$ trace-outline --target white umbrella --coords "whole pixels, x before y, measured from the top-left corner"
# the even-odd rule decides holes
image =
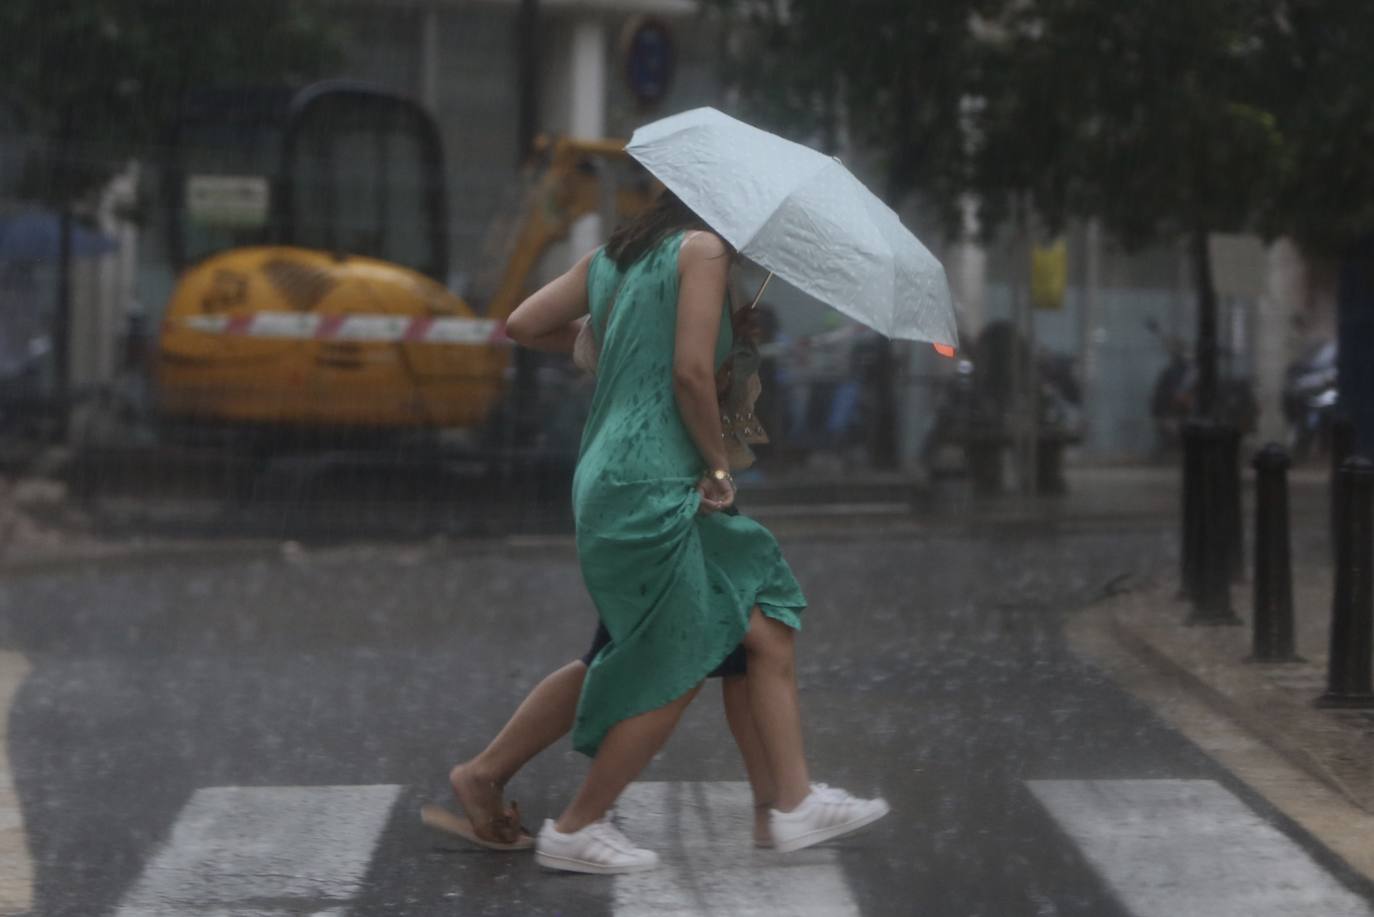
[[[927,341],[952,347],[957,345],[956,322],[944,268],[895,215],[836,159],[740,121],[707,106],[660,120],[635,130],[626,150],[743,255],[803,291],[888,337]]]

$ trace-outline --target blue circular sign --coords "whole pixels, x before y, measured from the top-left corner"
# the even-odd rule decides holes
[[[633,21],[630,25],[625,46],[626,76],[630,91],[639,102],[646,105],[660,102],[668,93],[675,70],[675,46],[667,26],[658,20],[646,18]]]

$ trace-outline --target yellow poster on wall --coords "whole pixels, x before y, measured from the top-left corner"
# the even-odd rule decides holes
[[[1032,252],[1031,296],[1034,307],[1043,310],[1060,310],[1063,306],[1067,283],[1067,244],[1062,238],[1046,246],[1035,245]]]

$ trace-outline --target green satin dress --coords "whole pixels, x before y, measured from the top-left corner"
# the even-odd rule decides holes
[[[612,642],[597,655],[589,669],[580,698],[573,735],[574,748],[593,756],[608,730],[619,721],[661,707],[697,685],[741,643],[752,606],[797,630],[806,601],[772,534],[743,515],[698,514],[700,495],[696,488],[705,465],[680,416],[674,396],[672,372],[682,233],[675,233],[623,272],[601,251],[590,263],[588,284],[593,330],[600,342],[596,385],[573,483],[576,542],[582,575]],[[715,359],[718,368],[733,345],[728,306],[723,304]]]

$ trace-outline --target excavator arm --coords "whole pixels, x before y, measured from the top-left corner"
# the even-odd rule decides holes
[[[488,317],[503,321],[526,295],[539,260],[551,245],[567,237],[574,223],[585,215],[609,209],[616,220],[633,216],[649,205],[659,187],[653,178],[633,164],[621,140],[585,140],[560,138],[550,141],[543,139],[534,168],[540,170],[535,194],[517,233],[516,242],[497,290],[485,311]],[[631,180],[608,189],[606,183],[616,168],[636,171]]]

